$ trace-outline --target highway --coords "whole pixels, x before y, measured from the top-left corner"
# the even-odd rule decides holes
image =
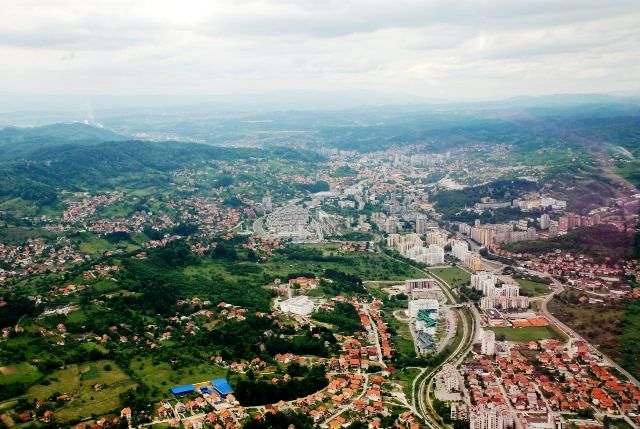
[[[441,363],[433,368],[421,368],[422,372],[414,379],[413,384],[412,407],[418,416],[421,417],[427,427],[431,429],[436,429],[444,427],[438,420],[430,402],[430,395],[432,383],[435,377],[444,365],[448,363],[457,367],[472,348],[477,332],[479,316],[475,307],[465,308],[452,308],[452,311],[457,311],[461,321],[462,329],[462,339],[451,354]],[[410,265],[430,278],[434,279],[449,302],[454,305],[458,303],[449,286],[444,280],[423,269],[417,267],[402,260],[393,257],[381,251],[382,254],[395,261]],[[471,311],[470,319],[467,317]]]
[[[475,322],[476,318],[472,316],[468,319],[466,313],[471,310],[465,309],[458,310],[462,324],[462,339],[453,352],[440,364],[428,371],[422,377],[418,383],[418,389],[414,393],[414,399],[418,397],[417,404],[417,409],[428,427],[433,429],[444,427],[439,421],[437,415],[433,409],[430,401],[431,391],[435,377],[445,364],[450,364],[457,367],[472,348],[474,341],[476,326]]]
[[[631,382],[640,387],[640,382],[626,370],[615,362],[615,361],[594,347],[589,341],[585,339],[571,328],[555,317],[548,309],[548,303],[552,300],[554,296],[562,292],[565,288],[559,283],[555,283],[556,287],[554,292],[545,296],[542,306],[542,310],[545,316],[550,320],[562,331],[569,337],[578,340],[582,341],[596,354],[602,356],[603,361],[608,365],[614,368],[629,379]]]

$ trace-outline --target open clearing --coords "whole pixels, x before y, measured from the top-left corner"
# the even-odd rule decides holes
[[[519,328],[505,327],[503,328],[489,328],[495,332],[497,337],[503,335],[504,335],[506,341],[521,342],[535,341],[545,339],[556,339],[563,340],[562,335],[557,330],[552,327],[529,327]]]
[[[71,400],[55,410],[56,422],[64,422],[87,417],[93,414],[102,415],[118,410],[121,405],[119,395],[130,389],[134,389],[137,385],[113,362],[106,359],[89,364],[77,365],[70,365],[64,369],[56,371],[46,377],[49,385],[38,384],[31,387],[25,395],[29,400],[40,399],[47,399],[56,393],[65,394],[69,396]],[[102,385],[102,390],[96,390],[92,387],[97,384]],[[85,377],[87,373],[91,379]]]
[[[206,363],[178,368],[174,368],[169,364],[165,362],[160,362],[155,365],[150,357],[141,357],[133,360],[130,366],[136,376],[141,378],[150,389],[153,399],[160,399],[167,396],[169,388],[178,385],[188,384],[206,381],[216,378],[226,376],[226,370],[216,365]]]
[[[21,364],[0,367],[0,386],[16,383],[25,383],[29,384],[34,382],[40,378],[42,374],[41,374],[36,367],[27,363],[19,363]]]
[[[549,285],[542,283],[524,279],[515,279],[521,288],[522,293],[532,297],[545,295],[551,292]]]
[[[470,274],[464,270],[460,268],[456,267],[448,267],[446,268],[437,268],[429,269],[428,271],[434,274],[443,280],[452,287],[455,287],[463,285],[469,284],[470,280]]]

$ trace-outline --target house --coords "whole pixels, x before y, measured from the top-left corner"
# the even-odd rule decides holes
[[[52,421],[53,417],[54,417],[52,412],[48,410],[43,414],[42,418],[43,422],[48,423]]]
[[[130,407],[126,407],[122,409],[120,414],[120,418],[124,418],[128,420],[130,420],[132,416],[132,411]]]

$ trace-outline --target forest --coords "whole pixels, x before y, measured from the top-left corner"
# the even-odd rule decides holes
[[[571,250],[577,253],[582,253],[594,257],[599,261],[603,261],[608,258],[612,263],[623,258],[631,259],[640,257],[639,249],[637,245],[638,241],[636,235],[620,231],[615,226],[607,224],[601,224],[588,227],[581,227],[570,231],[565,235],[551,238],[547,240],[522,241],[509,244],[507,248],[513,252],[527,252],[537,254],[549,252],[557,249],[566,250]]]

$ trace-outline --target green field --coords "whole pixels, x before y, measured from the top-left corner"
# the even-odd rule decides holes
[[[93,234],[87,233],[83,233],[81,236],[82,240],[79,246],[80,251],[96,256],[102,254],[107,251],[114,251],[120,249],[129,252],[139,249],[139,246],[133,243],[124,241],[113,244],[108,241]]]
[[[51,384],[47,385],[38,384],[31,387],[25,395],[29,400],[40,399],[49,399],[54,393],[67,394],[72,398],[54,412],[57,422],[65,422],[94,415],[101,415],[118,410],[121,405],[119,395],[130,389],[134,389],[137,385],[113,362],[106,359],[89,364],[79,365],[72,365],[47,375],[46,379]],[[101,384],[103,389],[97,391],[92,387],[96,384]]]
[[[103,293],[108,292],[112,292],[118,290],[120,287],[117,283],[111,280],[101,279],[95,283],[90,286],[95,290],[95,291]]]
[[[150,357],[140,357],[135,359],[131,362],[130,367],[136,376],[140,378],[151,390],[152,399],[158,400],[168,396],[168,389],[173,386],[207,381],[219,377],[225,377],[226,370],[218,366],[207,363],[175,368],[165,362],[161,362],[155,365]]]
[[[449,267],[445,268],[435,268],[427,270],[440,278],[448,284],[453,287],[469,284],[470,280],[470,274],[466,271],[460,268],[456,267]]]
[[[410,404],[413,395],[412,388],[412,384],[415,378],[420,374],[420,370],[417,368],[402,368],[394,373],[390,378],[390,380],[398,382],[402,387],[408,401]]]
[[[632,183],[635,186],[640,186],[640,161],[635,160],[633,161],[629,161],[625,163],[621,164],[616,168],[616,172]]]
[[[549,310],[559,319],[581,334],[595,346],[615,360],[626,369],[636,376],[640,376],[640,362],[638,358],[638,344],[640,344],[640,332],[637,328],[640,323],[640,300],[636,299],[613,304],[580,304],[577,299],[585,293],[569,289],[556,296],[549,304]]]
[[[562,334],[552,327],[531,327],[517,328],[506,327],[502,328],[489,328],[496,333],[496,337],[504,335],[506,341],[523,342],[535,341],[545,339],[557,339],[562,340],[563,338]]]
[[[408,278],[417,278],[425,276],[419,270],[407,264],[395,261],[381,254],[362,252],[353,252],[339,251],[335,245],[307,245],[299,247],[309,247],[321,249],[325,257],[340,257],[343,261],[318,261],[310,259],[291,259],[281,255],[276,255],[264,262],[252,266],[259,268],[259,273],[271,277],[284,277],[291,273],[297,273],[312,272],[318,275],[322,274],[326,269],[333,269],[356,275],[365,280],[395,280],[402,281]],[[237,280],[237,275],[230,272],[229,267],[214,261],[207,261],[196,266],[189,266],[184,269],[184,274],[193,278],[201,275],[207,277],[215,276],[228,281]]]
[[[15,383],[25,383],[29,384],[38,380],[42,375],[35,366],[25,363],[21,363],[19,364],[0,367],[0,386]]]
[[[521,286],[521,292],[525,292],[527,296],[537,296],[546,295],[551,292],[548,284],[533,281],[524,279],[516,279],[517,283]]]
[[[394,350],[402,357],[412,358],[416,356],[414,341],[409,326],[408,320],[399,320],[393,314],[396,309],[407,309],[407,301],[393,301],[383,300],[384,306],[384,321],[396,332],[391,338],[391,343]]]

